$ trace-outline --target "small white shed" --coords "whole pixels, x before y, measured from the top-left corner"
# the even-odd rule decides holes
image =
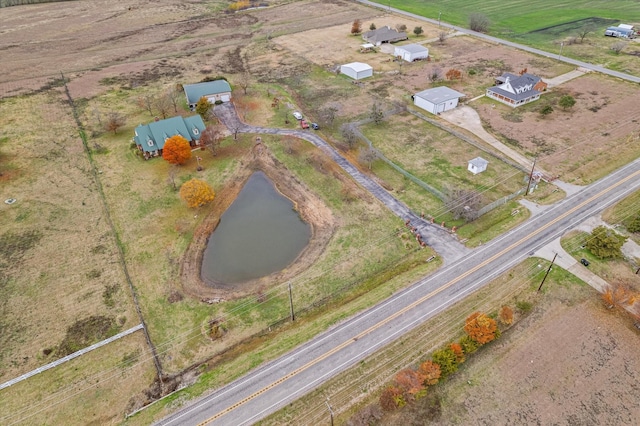
[[[413,96],[414,102],[415,105],[433,114],[438,114],[455,108],[458,104],[458,99],[466,95],[444,86],[424,90],[418,93]]]
[[[394,56],[399,57],[404,60],[408,62],[412,62],[416,60],[424,59],[428,59],[429,52],[428,48],[418,44],[410,44],[402,46],[396,46],[394,49]]]
[[[358,62],[354,62],[340,66],[340,72],[356,80],[358,80],[369,77],[373,76],[373,68],[367,64]]]
[[[482,172],[486,170],[488,163],[489,162],[481,157],[476,157],[468,162],[468,170],[472,172],[474,175]]]

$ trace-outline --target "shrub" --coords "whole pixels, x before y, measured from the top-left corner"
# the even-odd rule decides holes
[[[460,342],[459,342],[464,352],[464,353],[469,354],[474,353],[478,348],[478,344],[472,339],[467,335],[462,338],[461,338]]]

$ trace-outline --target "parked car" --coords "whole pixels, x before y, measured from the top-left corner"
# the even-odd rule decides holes
[[[292,115],[298,120],[302,120],[303,118],[302,114],[296,111],[294,111]]]
[[[301,127],[304,129],[308,129],[309,127],[308,122],[307,124],[306,120],[302,119],[300,122]]]
[[[312,129],[317,130],[319,130],[319,125],[316,123],[311,123],[311,125],[310,125]]]
[[[584,258],[583,258],[579,261],[585,266],[589,266],[590,262]]]

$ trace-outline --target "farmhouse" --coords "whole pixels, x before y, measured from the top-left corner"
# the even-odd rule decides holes
[[[369,77],[373,76],[373,68],[367,64],[358,62],[354,62],[340,66],[340,73],[344,74],[356,80],[358,80]]]
[[[517,75],[505,73],[496,79],[496,86],[491,87],[486,90],[486,96],[513,107],[516,107],[539,99],[541,92],[547,89],[547,83],[543,82],[541,78],[531,74],[525,73],[521,75]]]
[[[228,102],[231,100],[231,88],[228,82],[222,79],[209,82],[205,82],[193,84],[187,84],[183,86],[189,108],[193,111],[199,99],[205,96],[211,104],[217,101]]]
[[[415,105],[433,114],[438,114],[455,108],[458,104],[459,98],[463,97],[466,95],[444,86],[428,89],[415,94],[413,97]]]
[[[363,33],[363,39],[369,43],[379,46],[384,43],[391,43],[408,39],[406,32],[400,32],[388,26],[383,27]]]
[[[477,157],[468,161],[468,170],[474,174],[474,175],[482,172],[486,170],[487,169],[488,161],[486,160],[481,157]]]
[[[428,58],[429,52],[428,48],[418,44],[409,44],[402,46],[396,46],[394,49],[394,56],[402,59],[408,62],[412,62],[416,60],[424,59]]]
[[[200,137],[205,128],[204,122],[199,115],[183,118],[185,117],[178,116],[163,120],[156,121],[146,125],[140,125],[135,128],[135,133],[134,140],[138,148],[143,154],[145,159],[156,156],[162,155],[162,150],[166,140],[173,136],[180,135],[184,137],[189,142],[192,147],[199,146]]]

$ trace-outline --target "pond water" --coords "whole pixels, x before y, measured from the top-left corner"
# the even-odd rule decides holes
[[[286,268],[301,252],[309,242],[311,234],[310,226],[304,222],[293,208],[293,203],[287,198],[281,195],[263,172],[256,172],[248,180],[233,203],[223,214],[217,227],[210,237],[204,253],[201,272],[202,279],[209,284],[233,290],[241,288],[241,283],[268,275]]]

